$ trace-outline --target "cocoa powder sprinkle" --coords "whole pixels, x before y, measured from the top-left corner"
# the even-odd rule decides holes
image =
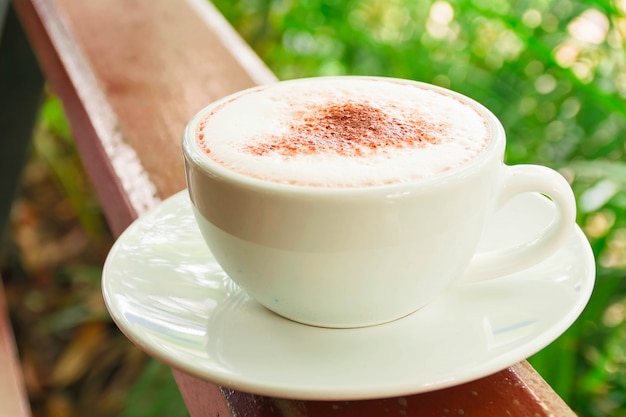
[[[349,101],[340,103],[313,106],[299,119],[290,124],[285,134],[270,136],[256,143],[244,146],[244,151],[257,156],[263,156],[272,154],[287,157],[299,155],[326,154],[334,154],[346,157],[364,157],[391,149],[414,148],[438,143],[445,130],[445,126],[421,119],[416,115],[410,119],[398,117],[401,112],[390,114],[366,102]]]

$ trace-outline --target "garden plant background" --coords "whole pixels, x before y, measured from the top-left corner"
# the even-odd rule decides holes
[[[594,0],[582,1],[560,0],[459,0],[455,1],[387,0],[344,1],[336,0],[248,0],[239,2],[219,1],[215,3],[280,79],[320,75],[349,74],[382,75],[420,80],[444,86],[465,94],[486,105],[501,119],[507,133],[507,163],[540,163],[560,170],[572,183],[578,202],[578,222],[592,243],[598,266],[597,285],[588,308],[565,335],[531,359],[532,363],[562,397],[582,416],[626,416],[626,282],[624,275],[626,264],[626,165],[624,158],[626,139],[626,1]]]
[[[399,0],[215,0],[215,4],[280,79],[322,75],[353,74],[392,76],[429,82],[456,90],[485,104],[500,118],[508,135],[507,163],[537,163],[557,169],[571,181],[578,203],[578,221],[592,245],[597,261],[597,282],[591,301],[578,321],[559,339],[530,359],[533,365],[580,416],[626,416],[626,181],[626,0],[459,0],[455,1]],[[13,235],[21,254],[22,269],[33,270],[41,291],[33,293],[8,282],[7,293],[24,293],[21,306],[13,306],[20,324],[40,314],[47,318],[37,322],[35,334],[17,335],[23,344],[45,341],[61,346],[43,356],[55,364],[45,385],[28,378],[39,363],[31,347],[22,348],[35,415],[80,415],[81,405],[93,415],[151,416],[187,414],[167,368],[143,356],[118,335],[99,299],[99,265],[110,242],[94,199],[74,154],[70,135],[58,103],[51,97],[45,104],[35,138],[33,157],[25,176],[25,191],[14,212]],[[63,236],[79,234],[83,246],[57,249],[66,255],[75,252],[77,256],[48,255],[54,273],[42,273],[41,262],[29,257],[27,225],[32,221],[33,199],[55,200],[57,228],[64,229]],[[87,366],[106,337],[111,369],[98,376]],[[106,378],[91,391],[84,387],[87,378]],[[52,299],[51,283],[57,284],[64,296]],[[52,188],[59,190],[56,196],[42,191]],[[75,221],[81,232],[66,224]]]

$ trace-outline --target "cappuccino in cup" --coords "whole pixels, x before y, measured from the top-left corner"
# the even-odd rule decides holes
[[[491,133],[486,120],[479,112],[450,95],[418,85],[389,80],[361,78],[344,79],[326,78],[306,80],[296,84],[280,84],[267,88],[261,87],[217,106],[205,115],[197,127],[196,138],[199,146],[209,158],[232,171],[266,181],[300,186],[340,188],[374,186],[406,182],[431,177],[460,166],[477,157],[488,145]]]
[[[493,279],[532,266],[554,253],[571,233],[575,219],[575,203],[571,188],[561,175],[546,167],[531,165],[504,165],[505,132],[494,114],[474,100],[446,89],[414,81],[375,77],[343,76],[286,81],[244,90],[212,103],[191,119],[183,135],[183,150],[188,188],[196,221],[212,255],[229,277],[254,299],[280,316],[309,325],[344,328],[381,324],[411,314],[454,285],[478,280]],[[528,192],[547,195],[553,204],[555,216],[550,226],[526,242],[484,253],[478,251],[481,234],[495,214],[511,197]]]

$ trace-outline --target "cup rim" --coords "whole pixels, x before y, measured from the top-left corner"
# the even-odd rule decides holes
[[[506,136],[503,126],[497,117],[487,107],[473,99],[458,92],[439,86],[415,80],[378,76],[341,75],[337,76],[323,76],[292,79],[269,84],[260,85],[244,89],[216,100],[204,107],[195,114],[186,125],[183,133],[182,148],[186,163],[191,163],[197,169],[212,177],[239,184],[246,187],[275,192],[301,193],[312,194],[342,194],[346,195],[380,191],[391,193],[409,188],[428,188],[437,186],[459,178],[463,178],[474,172],[493,158],[504,155]],[[483,117],[490,132],[490,139],[488,145],[482,150],[480,154],[467,163],[461,165],[425,178],[419,178],[388,184],[382,184],[355,186],[332,186],[328,187],[283,183],[265,180],[234,171],[211,159],[198,145],[196,139],[196,126],[209,111],[229,101],[235,100],[241,96],[265,89],[277,83],[295,83],[317,79],[367,79],[415,85],[435,91],[452,97],[471,107]]]

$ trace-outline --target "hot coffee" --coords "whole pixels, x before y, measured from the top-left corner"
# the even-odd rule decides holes
[[[196,136],[199,145],[210,158],[233,171],[272,182],[321,187],[358,187],[389,184],[428,177],[462,165],[480,155],[490,141],[490,132],[486,120],[475,109],[444,92],[397,80],[362,78],[347,79],[325,78],[307,81],[289,82],[251,90],[213,108],[197,125]]]
[[[575,218],[575,203],[571,187],[559,173],[544,167],[530,165],[508,166],[504,165],[505,133],[500,123],[489,110],[469,98],[441,88],[407,80],[346,76],[288,81],[241,91],[209,105],[190,120],[182,139],[188,188],[196,221],[210,251],[225,273],[255,300],[280,315],[302,323],[333,327],[356,327],[383,323],[412,313],[458,282],[494,278],[531,266],[555,252],[571,232]],[[556,213],[552,222],[536,237],[487,252],[478,250],[483,230],[511,197],[530,192],[548,195]]]

